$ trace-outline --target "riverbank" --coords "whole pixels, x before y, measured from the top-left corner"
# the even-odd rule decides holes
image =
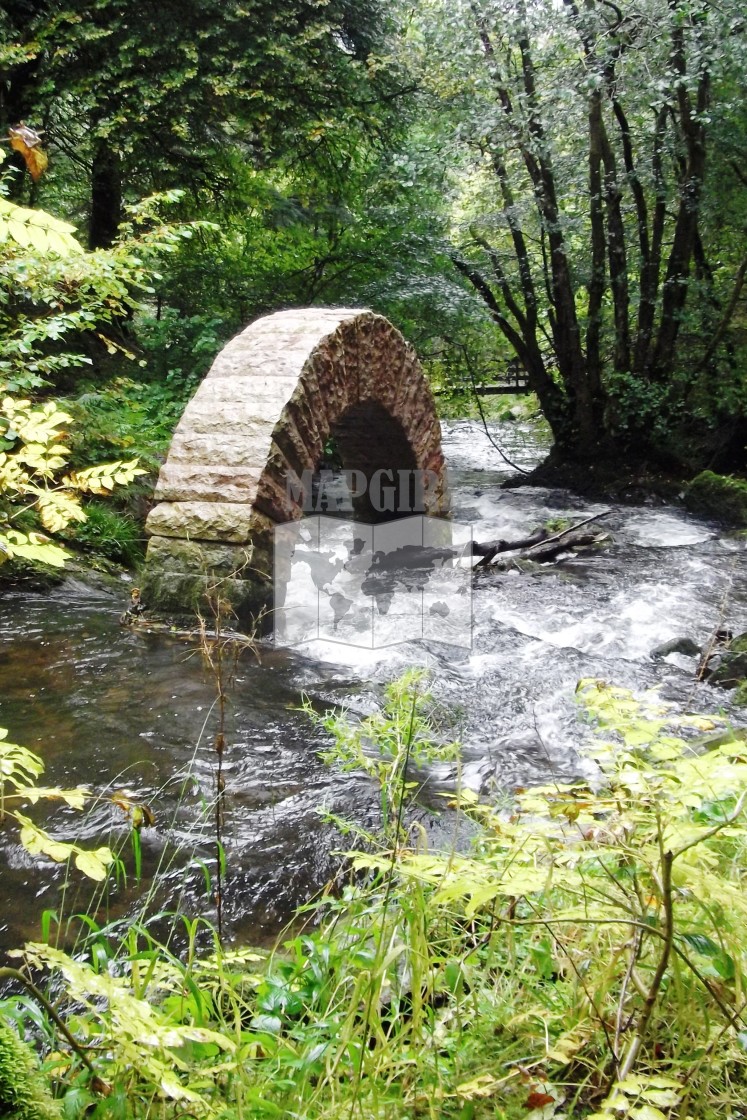
[[[694,475],[683,471],[665,470],[659,466],[647,463],[638,464],[601,460],[589,463],[562,461],[551,454],[529,473],[514,475],[502,484],[507,490],[528,486],[567,489],[585,498],[633,504],[673,504],[714,519],[734,528],[747,528],[747,479],[741,476],[723,475],[710,471],[701,471]]]
[[[64,983],[65,1001],[74,1001],[75,1048],[66,1037],[55,1040],[61,1051],[47,1074],[67,1117],[120,1115],[134,1119],[188,1114],[212,1120],[297,1116],[309,1120],[349,1117],[555,1120],[715,1120],[740,1115],[747,1064],[742,1038],[743,987],[747,958],[741,881],[747,872],[744,804],[747,782],[743,735],[732,735],[708,716],[680,716],[653,694],[640,698],[606,683],[586,680],[578,689],[579,708],[596,731],[592,739],[578,727],[596,777],[519,792],[499,809],[479,804],[467,789],[456,795],[460,812],[480,829],[472,851],[430,849],[419,829],[406,828],[407,765],[449,749],[433,743],[433,702],[419,677],[389,689],[384,711],[361,722],[335,716],[331,764],[375,766],[388,819],[382,831],[363,833],[350,821],[348,873],[317,903],[301,912],[307,928],[269,953],[215,946],[200,953],[198,924],[188,921],[186,951],[177,954],[147,918],[87,929],[73,957],[50,945],[27,945],[24,962]],[[23,1120],[51,1120],[55,1106],[48,1100]]]

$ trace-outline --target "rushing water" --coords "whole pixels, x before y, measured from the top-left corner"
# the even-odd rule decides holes
[[[371,652],[317,641],[295,650],[265,648],[241,655],[230,692],[227,728],[225,841],[227,856],[225,912],[234,936],[256,941],[273,936],[297,903],[321,888],[334,865],[329,852],[341,839],[320,819],[319,807],[366,822],[375,820],[376,795],[364,777],[331,773],[316,756],[324,736],[298,708],[304,694],[321,709],[345,702],[355,713],[372,710],[385,683],[413,664],[430,668],[434,692],[452,713],[463,746],[460,781],[485,790],[572,776],[585,770],[573,692],[579,678],[596,676],[627,687],[662,686],[662,694],[681,706],[704,710],[728,707],[728,694],[694,682],[695,660],[677,654],[656,663],[650,650],[670,638],[687,635],[704,644],[721,619],[735,632],[747,630],[747,569],[744,540],[670,506],[605,506],[556,489],[498,489],[510,472],[479,426],[467,421],[446,425],[444,440],[456,519],[472,525],[474,539],[519,538],[550,518],[580,519],[611,509],[601,524],[613,535],[609,549],[532,573],[486,571],[474,577],[472,650],[418,641]],[[150,804],[156,823],[142,830],[144,882],[120,886],[98,915],[136,914],[155,871],[160,889],[148,907],[169,906],[189,914],[211,913],[205,875],[214,869],[213,825],[215,690],[192,646],[177,638],[122,629],[117,621],[129,594],[125,582],[119,595],[70,580],[52,593],[9,592],[0,602],[0,722],[15,740],[44,757],[48,785],[86,785],[99,795],[121,790]],[[90,884],[66,883],[63,868],[28,857],[5,827],[0,854],[0,944],[15,945],[38,934],[43,909],[90,909]],[[79,836],[88,843],[122,842],[129,832],[124,812],[104,797],[83,817],[63,808],[50,817],[61,837]],[[528,425],[497,425],[493,431],[511,460],[530,467],[540,452]],[[456,782],[454,771],[444,765],[425,775],[425,802]]]

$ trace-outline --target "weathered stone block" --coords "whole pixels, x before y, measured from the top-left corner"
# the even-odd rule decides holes
[[[150,539],[148,556],[149,568],[157,566],[164,570],[203,575],[209,572],[238,578],[251,567],[254,550],[254,544],[240,545],[222,545],[155,536]]]
[[[210,501],[180,501],[176,502],[163,502],[153,508],[146,522],[146,531],[152,535],[204,541],[222,541],[242,543],[248,541],[251,533],[253,512],[250,504]]]
[[[177,503],[194,502],[251,504],[256,498],[262,468],[229,465],[211,465],[199,462],[172,462],[169,456],[169,461],[161,468],[155,492],[156,501]]]

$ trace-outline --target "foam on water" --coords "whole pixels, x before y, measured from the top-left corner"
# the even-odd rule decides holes
[[[667,548],[675,548],[695,545],[711,539],[715,536],[715,532],[702,524],[697,524],[685,515],[680,516],[656,510],[637,513],[626,519],[618,535],[621,541],[644,547]]]
[[[331,773],[317,757],[326,735],[298,709],[304,695],[321,711],[342,704],[363,716],[380,705],[383,685],[412,665],[427,667],[453,736],[463,744],[463,767],[443,767],[418,778],[433,789],[432,806],[444,805],[438,793],[458,780],[482,790],[571,778],[593,770],[578,748],[587,732],[578,717],[575,689],[579,678],[597,676],[632,689],[660,685],[672,700],[704,710],[727,705],[729,696],[694,680],[694,658],[673,656],[665,663],[651,660],[651,650],[671,638],[687,636],[702,644],[722,621],[735,632],[747,630],[747,542],[673,507],[607,506],[558,489],[500,490],[500,482],[511,472],[477,423],[461,422],[444,425],[455,520],[472,525],[474,540],[519,539],[549,520],[578,521],[605,512],[597,526],[611,535],[605,549],[530,572],[481,571],[473,580],[472,649],[461,649],[433,640],[411,641],[378,649],[314,639],[292,649],[261,648],[259,661],[243,655],[233,679],[226,731],[226,846],[231,873],[225,914],[234,931],[252,940],[272,935],[297,903],[325,884],[340,837],[319,822],[320,804],[375,829],[378,797],[362,776]],[[0,602],[0,724],[11,728],[11,738],[43,753],[49,785],[89,783],[99,792],[122,785],[155,806],[156,827],[143,829],[144,875],[150,875],[164,852],[191,851],[164,879],[163,905],[178,897],[195,914],[207,905],[200,862],[210,867],[215,853],[206,821],[214,788],[214,687],[194,651],[177,639],[122,630],[116,622],[127,598],[93,591],[78,581],[48,595],[14,594]],[[65,871],[16,861],[0,883],[0,937],[14,944],[37,934],[38,891],[51,906]],[[505,454],[528,468],[543,451],[531,437],[531,424],[490,426]],[[84,834],[124,837],[129,825],[102,802],[85,824]],[[309,570],[307,592],[316,588]]]

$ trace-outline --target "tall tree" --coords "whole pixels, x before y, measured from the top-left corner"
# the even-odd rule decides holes
[[[122,216],[122,200],[155,190],[212,183],[221,188],[221,149],[239,144],[247,160],[259,165],[282,150],[311,151],[329,120],[343,114],[358,118],[361,129],[375,125],[378,100],[397,91],[386,69],[369,64],[384,26],[378,0],[355,5],[346,0],[281,0],[98,0],[94,5],[80,0],[28,0],[0,26],[0,97],[8,125],[21,112],[34,112],[46,131],[49,144],[86,169],[89,186],[89,240],[92,247],[110,245]]]
[[[730,0],[718,7],[703,0],[470,0],[424,0],[419,36],[414,39],[437,110],[452,122],[452,150],[461,167],[463,189],[452,259],[521,360],[553,428],[558,448],[565,456],[588,457],[625,448],[649,451],[664,423],[695,404],[695,386],[710,378],[712,397],[718,396],[717,377],[738,384],[723,347],[742,287],[745,265],[733,254],[744,228],[744,202],[715,222],[718,192],[737,193],[740,164],[727,154],[726,139],[739,115],[745,50],[744,16]],[[747,412],[747,392],[730,399]]]

